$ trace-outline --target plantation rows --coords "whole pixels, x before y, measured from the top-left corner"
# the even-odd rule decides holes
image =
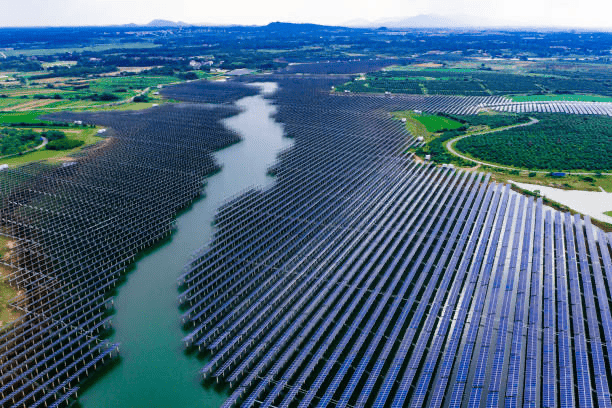
[[[457,149],[485,161],[530,169],[579,170],[603,171],[612,169],[612,118],[607,116],[538,114],[534,116],[541,121],[535,125],[510,129],[500,132],[473,136],[462,139],[455,144]]]
[[[447,70],[394,70],[371,72],[366,75],[366,80],[355,80],[338,88],[342,91],[383,93],[385,92],[400,93],[460,95],[491,95],[530,93],[589,93],[605,95],[612,95],[612,82],[583,78],[555,77],[512,74],[498,72],[457,70]]]
[[[400,64],[405,61],[398,59],[371,59],[369,60],[334,61],[311,63],[307,63],[291,64],[280,72],[284,73],[295,74],[295,73],[314,74],[354,74],[375,71],[390,65]]]

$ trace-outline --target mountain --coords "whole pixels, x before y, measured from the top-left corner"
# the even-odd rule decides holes
[[[346,25],[350,27],[363,27],[372,28],[376,27],[399,28],[459,28],[482,27],[497,27],[513,25],[507,21],[499,20],[495,21],[467,15],[455,15],[451,17],[439,15],[418,15],[411,17],[403,17],[391,19],[383,19],[370,22],[363,20],[355,20],[347,22]]]
[[[190,24],[183,22],[175,22],[167,20],[160,19],[156,19],[145,25],[147,27],[181,27],[190,26]]]

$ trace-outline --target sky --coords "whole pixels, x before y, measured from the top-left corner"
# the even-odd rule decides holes
[[[230,24],[263,25],[273,21],[304,22],[333,25],[341,25],[355,20],[380,21],[426,14],[465,18],[469,16],[471,22],[476,18],[488,24],[570,27],[583,28],[612,28],[612,1],[606,0],[400,0],[232,0],[225,1],[206,0],[2,0],[3,6],[0,15],[0,27],[31,26],[60,26],[107,25],[132,23],[145,24],[156,18],[193,24]]]

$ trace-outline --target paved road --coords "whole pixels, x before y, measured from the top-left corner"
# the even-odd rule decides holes
[[[34,148],[34,150],[42,149],[43,148],[47,145],[48,141],[49,140],[45,137],[41,137],[43,141],[44,142],[40,145]]]

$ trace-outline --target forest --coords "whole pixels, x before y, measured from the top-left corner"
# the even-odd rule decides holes
[[[40,138],[40,134],[29,129],[23,130],[4,128],[0,128],[0,155],[3,156],[18,154],[29,150],[37,145]]]
[[[515,128],[500,132],[473,136],[458,141],[454,147],[458,150],[484,161],[522,168],[537,170],[582,170],[598,172],[612,169],[612,118],[607,116],[551,114],[533,114],[540,122],[532,126]]]

